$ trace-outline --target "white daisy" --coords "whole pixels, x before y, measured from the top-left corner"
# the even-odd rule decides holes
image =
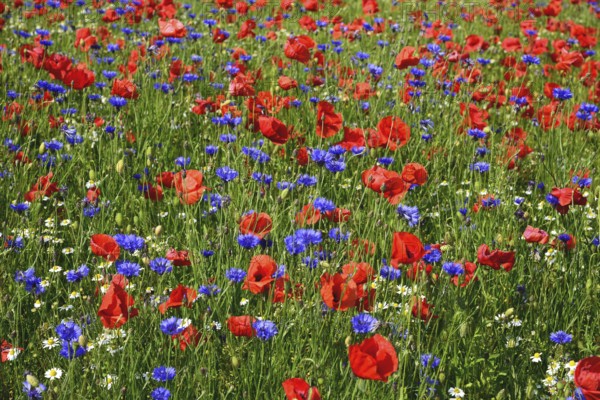
[[[59,379],[62,377],[63,371],[59,368],[51,368],[45,372],[45,377],[51,381],[58,379]]]
[[[464,398],[465,394],[463,390],[457,387],[451,387],[449,390],[449,394],[454,398]]]

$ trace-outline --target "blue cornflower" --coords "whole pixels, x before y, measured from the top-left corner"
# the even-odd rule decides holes
[[[442,266],[442,268],[445,272],[451,276],[453,276],[460,275],[464,273],[464,269],[462,265],[460,263],[452,262],[445,262]]]
[[[306,250],[306,244],[295,235],[291,235],[293,236],[288,236],[284,239],[284,243],[288,252],[292,255],[300,254]]]
[[[249,249],[251,249],[259,245],[261,239],[257,236],[253,234],[240,234],[237,239],[239,245],[244,248]]]
[[[522,56],[522,61],[526,64],[532,64],[539,65],[540,63],[540,61],[539,57],[534,56],[527,54],[526,54]]]
[[[47,388],[44,384],[40,383],[39,382],[37,386],[34,386],[26,380],[23,383],[23,391],[29,399],[42,399],[43,397],[43,392],[45,392]]]
[[[558,235],[558,239],[562,241],[563,242],[569,242],[567,241],[571,240],[571,235],[570,235],[566,233],[563,233]]]
[[[475,128],[471,128],[473,129],[468,129],[467,134],[475,139],[485,139],[487,136],[487,134],[483,131],[479,129]]]
[[[569,88],[553,88],[552,93],[554,98],[560,101],[570,100],[573,96],[573,95]]]
[[[308,175],[309,174],[305,174],[303,175],[302,175],[298,178],[297,183],[304,186],[312,186],[316,185],[318,181],[317,177]]]
[[[371,315],[367,313],[362,313],[353,317],[351,320],[352,327],[354,332],[360,334],[365,334],[374,332],[379,326],[379,322],[376,318]]]
[[[30,206],[28,202],[22,202],[24,203],[12,204],[11,203],[10,208],[14,211],[18,213],[21,213],[29,209]]]
[[[15,277],[15,282],[20,283],[25,283],[25,290],[31,293],[40,294],[45,292],[45,287],[42,286],[42,278],[36,277],[34,268],[30,266],[30,268],[24,271],[16,270]],[[8,243],[9,247],[12,244]]]
[[[62,149],[64,145],[63,143],[55,139],[52,139],[52,140],[48,142],[44,142],[45,147],[49,150],[54,152]]]
[[[386,264],[381,268],[380,272],[380,276],[385,279],[390,280],[396,280],[400,278],[402,274],[402,272],[400,269],[396,269]]]
[[[191,158],[189,157],[186,158],[186,157],[181,156],[175,159],[175,165],[183,168],[187,167],[191,162]]]
[[[227,166],[223,166],[225,167],[221,167],[216,170],[216,175],[225,182],[229,182],[237,178],[239,174],[237,171]]]
[[[394,161],[394,158],[392,157],[382,157],[377,160],[379,164],[384,165],[382,166],[387,166],[391,165]]]
[[[169,400],[171,396],[171,392],[166,388],[162,387],[158,387],[153,390],[150,394],[152,399],[155,400]]]
[[[119,246],[125,250],[131,253],[135,252],[135,251],[143,249],[145,245],[145,241],[143,238],[133,234],[118,234],[113,237]]]
[[[475,171],[480,173],[484,173],[489,171],[490,167],[490,164],[486,162],[480,161],[469,165],[469,168],[471,171]]]
[[[322,234],[320,231],[312,229],[299,229],[295,232],[294,236],[298,238],[301,242],[307,245],[313,245],[318,244],[322,242]]]
[[[77,270],[73,270],[67,271],[66,276],[67,281],[71,283],[78,282],[82,280],[84,278],[88,276],[89,272],[89,268],[85,265],[81,265]]]
[[[329,211],[334,211],[336,208],[335,204],[331,200],[321,197],[319,197],[315,199],[313,203],[313,207],[323,213]]]
[[[350,236],[350,232],[342,232],[340,228],[336,227],[331,229],[328,234],[329,238],[333,239],[334,240],[338,243],[348,240]]]
[[[440,358],[437,357],[431,354],[422,354],[420,358],[422,366],[425,368],[430,367],[434,369],[438,367],[441,361]]]
[[[550,334],[550,340],[555,343],[558,344],[567,344],[571,342],[573,338],[573,335],[569,334],[564,331],[560,331],[554,332]]]
[[[270,339],[278,333],[278,330],[274,322],[267,320],[257,320],[251,325],[255,331],[258,338],[263,341],[266,341]]]
[[[442,255],[441,251],[436,248],[432,247],[430,246],[432,245],[427,245],[424,247],[426,252],[423,257],[423,259],[426,263],[430,264],[438,262],[441,260]]]
[[[277,279],[284,277],[286,272],[286,266],[284,265],[279,265],[276,271],[272,274],[272,278]]]
[[[227,279],[233,283],[239,283],[243,282],[245,278],[247,273],[243,270],[238,268],[230,268],[226,271],[225,275]]]
[[[82,331],[79,325],[72,321],[66,321],[56,326],[55,330],[60,339],[68,342],[72,341],[76,341],[82,335]]]
[[[140,265],[134,262],[126,260],[120,260],[116,262],[116,269],[117,273],[121,274],[127,277],[139,276],[140,271],[141,269]]]
[[[205,148],[205,153],[210,156],[214,155],[216,154],[218,150],[218,146],[212,145],[207,145]]]
[[[490,198],[485,198],[481,200],[481,204],[485,207],[496,207],[500,205],[501,203],[501,199],[496,199],[492,197],[488,197]]]
[[[183,321],[179,318],[175,317],[171,317],[164,320],[160,322],[160,328],[163,333],[167,335],[177,335],[181,333],[185,328],[182,324]]]
[[[79,345],[76,341],[69,341],[63,340],[61,349],[59,353],[60,356],[67,359],[79,358],[86,354],[88,350],[84,347]]]
[[[420,219],[420,214],[418,209],[416,206],[412,207],[401,204],[397,207],[397,213],[402,217],[407,220],[410,227],[418,226]]]
[[[159,366],[154,369],[152,375],[152,379],[156,380],[154,381],[165,382],[170,381],[174,379],[176,375],[176,371],[174,367]]]
[[[109,99],[109,103],[114,107],[118,109],[119,109],[127,105],[127,101],[125,98],[117,96],[111,96]]]
[[[213,284],[209,285],[201,285],[198,290],[198,293],[202,296],[204,296],[208,297],[216,295],[221,292],[221,290],[217,285]]]
[[[599,247],[600,245],[600,236],[597,236],[592,239],[592,244],[597,247]]]
[[[172,271],[173,267],[171,261],[165,258],[159,257],[161,258],[157,258],[150,261],[149,266],[151,270],[160,275],[162,275],[165,273],[169,273]]]

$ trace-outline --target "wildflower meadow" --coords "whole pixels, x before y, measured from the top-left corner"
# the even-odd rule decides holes
[[[595,0],[406,0],[0,0],[0,399],[239,399],[243,400],[396,399],[527,399],[600,400],[600,156],[600,4]]]

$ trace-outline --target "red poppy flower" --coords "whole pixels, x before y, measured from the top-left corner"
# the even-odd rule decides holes
[[[419,61],[420,61],[419,57],[413,55],[417,49],[411,46],[405,46],[400,52],[397,56],[395,60],[395,67],[400,70],[405,69],[409,67],[418,65]]]
[[[326,101],[319,101],[317,108],[317,118],[316,131],[317,135],[323,138],[327,138],[333,136],[341,129],[343,122],[342,115],[335,112],[334,106],[330,103]]]
[[[182,38],[186,36],[187,32],[185,27],[183,23],[176,19],[171,19],[167,21],[161,19],[158,22],[160,34],[164,37],[178,38]]]
[[[237,97],[247,97],[255,95],[255,90],[253,86],[254,82],[251,78],[241,73],[240,73],[231,80],[229,87],[229,95]]]
[[[426,182],[428,178],[428,174],[426,169],[421,164],[415,163],[409,163],[404,166],[401,175],[402,179],[406,182],[410,184],[415,184],[421,186]]]
[[[516,52],[521,51],[522,47],[521,43],[519,38],[507,37],[502,42],[502,48],[507,52]]]
[[[433,318],[434,319],[439,317],[435,315],[430,311],[434,306],[428,303],[426,299],[417,300],[415,297],[413,300],[413,306],[411,312],[414,318],[418,318],[426,322]]]
[[[173,188],[174,186],[174,175],[172,172],[168,171],[167,172],[163,172],[158,176],[156,178],[156,182],[161,185],[167,188]]]
[[[189,253],[185,250],[178,251],[171,247],[167,252],[165,258],[171,261],[174,266],[191,266],[191,262],[189,258]]]
[[[337,223],[342,222],[347,222],[352,214],[350,210],[346,209],[344,209],[336,208],[335,210],[331,211],[327,211],[322,215],[330,221],[333,222]]]
[[[202,335],[194,326],[190,324],[183,331],[177,335],[171,335],[172,340],[179,340],[179,346],[181,351],[185,351],[188,346],[197,346],[202,336]]]
[[[44,59],[42,68],[48,72],[53,79],[63,80],[68,72],[72,69],[72,61],[68,56],[61,54],[55,53],[48,56]]]
[[[136,85],[131,81],[127,79],[115,79],[112,86],[111,95],[118,96],[128,99],[137,99],[139,96]]]
[[[24,197],[26,201],[31,202],[41,197],[47,197],[58,191],[59,189],[56,183],[50,181],[53,177],[53,173],[49,172],[46,176],[39,177],[36,183],[31,187],[30,191],[25,194]]]
[[[464,267],[465,273],[461,275],[456,275],[451,278],[451,282],[456,286],[464,287],[468,285],[472,281],[476,281],[479,279],[474,275],[478,267],[475,263],[471,262],[465,262]],[[462,279],[462,283],[460,283],[459,279]]]
[[[412,263],[412,266],[406,269],[406,276],[410,279],[414,281],[420,280],[423,272],[428,276],[433,272],[433,268],[431,264],[427,264],[422,260]]]
[[[405,181],[400,177],[392,177],[394,178],[387,179],[382,187],[383,197],[387,199],[389,203],[395,205],[399,203],[404,197],[410,188],[410,184]]]
[[[110,287],[103,297],[100,307],[97,314],[100,318],[102,325],[106,328],[113,329],[121,327],[130,318],[138,315],[138,309],[132,308],[135,302],[133,296],[129,295],[122,286],[115,282],[111,282]]]
[[[522,235],[526,242],[531,243],[547,244],[549,237],[548,233],[542,230],[528,225]]]
[[[333,276],[326,272],[320,277],[321,288],[320,290],[321,296],[325,304],[331,309],[342,311],[344,311],[356,305],[357,293],[357,284],[345,274],[336,273]]]
[[[286,76],[280,76],[278,79],[278,84],[280,88],[287,91],[288,90],[299,87],[297,81],[293,79]]]
[[[91,49],[90,48],[98,43],[96,37],[92,35],[90,28],[82,28],[76,30],[76,37],[74,45],[75,48],[81,48],[82,51],[87,52]]]
[[[93,254],[102,257],[108,261],[113,261],[117,260],[120,254],[120,248],[116,241],[112,236],[104,234],[96,234],[91,237],[90,242],[90,248]]]
[[[284,52],[285,56],[289,58],[300,62],[306,64],[310,61],[311,57],[311,49],[317,45],[315,43],[309,36],[303,35],[288,38],[284,46]]]
[[[366,144],[366,142],[363,129],[357,128],[344,127],[344,136],[343,140],[336,144],[342,147],[348,151],[350,151],[354,148],[364,147]]]
[[[92,85],[95,81],[95,75],[93,71],[89,70],[85,64],[78,64],[77,66],[69,70],[62,80],[65,85],[75,90],[82,90]]]
[[[372,337],[364,340],[359,344],[349,346],[349,358],[350,366],[354,374],[359,377],[364,379],[375,380],[386,382],[391,375],[397,371],[398,367],[398,360],[396,351],[392,344],[385,338],[379,334],[376,334]]]
[[[89,188],[86,194],[86,199],[91,203],[95,203],[98,199],[100,197],[101,193],[100,189],[96,187]]]
[[[301,211],[296,214],[295,219],[296,222],[299,226],[312,225],[316,223],[320,220],[321,214],[318,209],[314,208],[313,204],[308,204],[303,207]]]
[[[184,286],[180,283],[170,294],[168,299],[163,303],[159,305],[159,310],[162,315],[170,308],[178,308],[184,305],[189,308],[191,308],[198,294],[196,290],[192,288]]]
[[[399,264],[411,264],[420,260],[425,253],[423,245],[419,238],[412,234],[407,232],[394,232],[393,237],[392,248],[391,265],[396,268]]]
[[[507,251],[496,250],[490,251],[489,247],[485,244],[482,244],[478,249],[478,253],[477,255],[479,264],[488,266],[496,270],[502,268],[507,272],[511,271],[514,266],[515,260],[515,252],[513,251],[505,252]]]
[[[586,400],[600,400],[600,356],[591,356],[583,359],[579,361],[576,367],[574,375],[574,383],[581,391],[585,397]]]
[[[245,234],[252,234],[262,239],[269,234],[271,230],[273,225],[271,217],[266,213],[259,213],[253,212],[243,216],[239,224],[240,233]]]
[[[260,116],[258,120],[260,132],[273,143],[280,145],[285,144],[290,138],[290,134],[287,127],[281,121],[274,117],[266,116]]]
[[[394,116],[387,116],[380,120],[377,126],[377,131],[371,133],[369,140],[369,146],[374,148],[381,147],[386,147],[391,150],[395,150],[400,147],[405,146],[410,138],[410,127],[398,117]]]
[[[300,378],[291,378],[281,383],[286,394],[287,400],[321,400],[320,393],[316,387],[311,387],[304,379]]]
[[[252,294],[267,293],[270,291],[271,284],[274,280],[273,275],[277,270],[277,264],[269,255],[257,255],[252,258],[250,262],[250,266],[244,283],[242,287],[243,290],[249,290]]]
[[[190,205],[195,203],[200,200],[204,192],[208,188],[202,186],[203,176],[201,172],[197,170],[188,170],[179,172],[174,176],[174,180],[176,191],[181,203]]]
[[[244,315],[242,316],[232,316],[228,318],[227,322],[227,326],[229,330],[233,335],[238,336],[253,337],[255,334],[254,327],[253,329],[252,324],[256,319],[248,315]]]
[[[587,198],[582,196],[578,188],[574,189],[570,188],[564,188],[560,189],[555,187],[551,190],[550,194],[558,200],[558,204],[555,205],[556,210],[561,214],[566,214],[572,204],[577,205],[587,205]]]

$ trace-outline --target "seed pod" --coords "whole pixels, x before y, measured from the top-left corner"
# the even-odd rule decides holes
[[[123,172],[124,168],[124,160],[122,159],[118,161],[115,168],[117,173],[121,174]]]
[[[155,227],[154,232],[155,236],[160,236],[160,235],[162,232],[162,225],[157,225],[159,226]]]
[[[78,342],[81,347],[86,347],[88,343],[88,340],[86,336],[82,335],[81,334],[78,338]]]
[[[352,337],[350,335],[346,337],[345,342],[346,347],[349,347],[351,345],[352,341]]]
[[[38,150],[39,154],[44,154],[46,149],[45,144],[43,141],[40,145]]]
[[[89,178],[91,181],[95,181],[96,177],[95,171],[92,169],[90,169],[89,172]]]
[[[118,226],[121,226],[123,221],[123,217],[121,213],[117,213],[115,217],[115,221]]]
[[[38,379],[35,376],[28,374],[26,376],[26,381],[33,387],[38,387],[39,383]]]
[[[233,367],[234,368],[238,368],[240,366],[240,362],[238,358],[234,356],[231,359],[231,363]]]

